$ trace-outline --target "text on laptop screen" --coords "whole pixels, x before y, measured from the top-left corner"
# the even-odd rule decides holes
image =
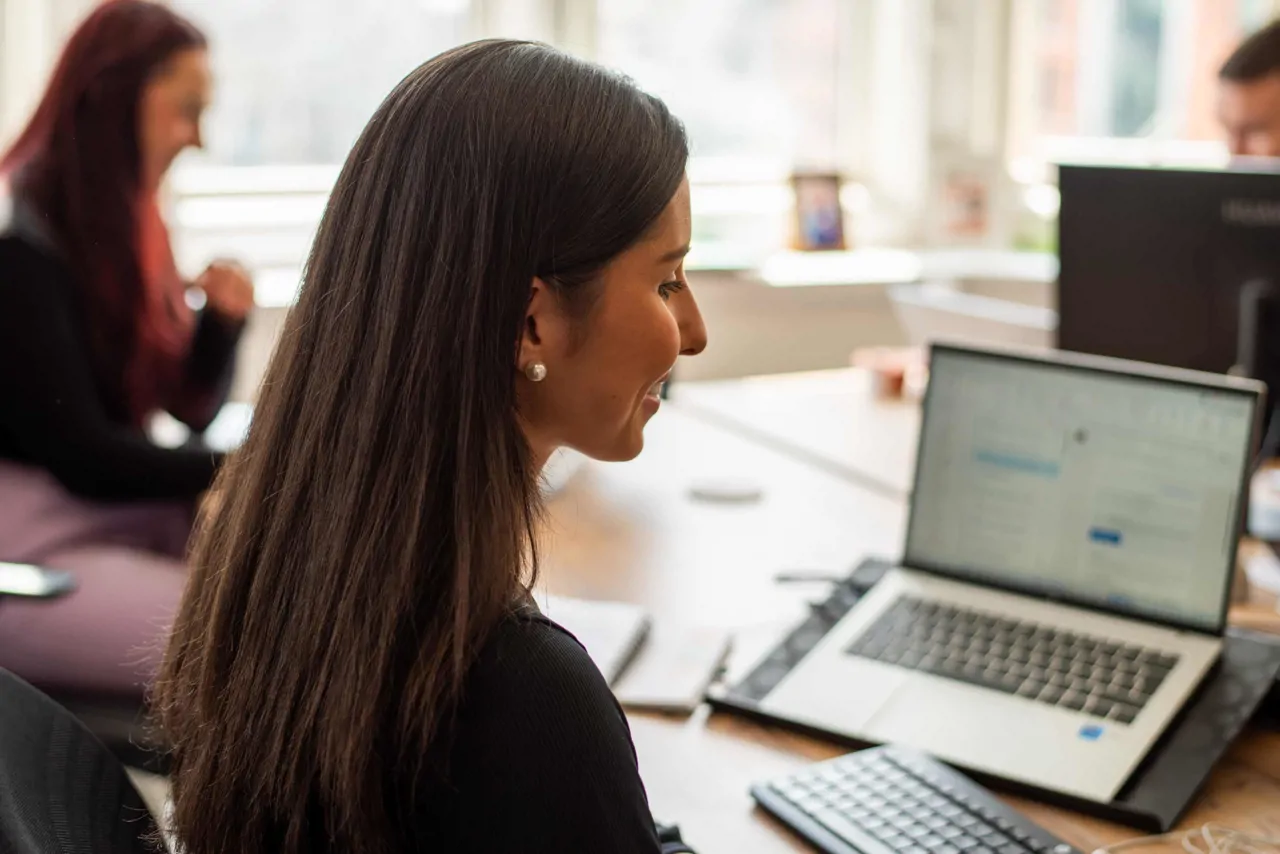
[[[1210,630],[1219,625],[1230,581],[1243,475],[1247,465],[1256,400],[1252,394],[1014,358],[941,349],[934,351],[906,555],[908,563],[1065,599]]]

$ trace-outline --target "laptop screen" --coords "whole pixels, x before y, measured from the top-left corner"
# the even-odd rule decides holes
[[[935,346],[932,356],[906,551],[906,565],[1210,632],[1221,630],[1232,575],[1259,396],[1253,385],[1182,374],[1159,376],[1100,369],[1095,365]]]

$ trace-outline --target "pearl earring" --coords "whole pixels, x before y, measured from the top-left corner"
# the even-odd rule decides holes
[[[544,363],[540,362],[531,362],[525,369],[525,374],[529,380],[536,383],[544,380],[547,374],[547,369]]]

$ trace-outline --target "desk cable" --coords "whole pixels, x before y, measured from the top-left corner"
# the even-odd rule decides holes
[[[1280,851],[1280,837],[1261,837],[1211,822],[1194,829],[1132,839],[1095,849],[1094,854],[1110,854],[1131,849],[1144,848],[1165,844],[1180,843],[1183,850],[1189,854],[1275,854]]]
[[[832,590],[845,582],[847,577],[834,574],[830,572],[802,570],[786,570],[775,574],[773,579],[776,584],[820,584],[829,585]],[[832,621],[837,620],[843,615],[843,611],[832,614],[830,600],[806,600],[806,604],[811,613],[816,613]]]

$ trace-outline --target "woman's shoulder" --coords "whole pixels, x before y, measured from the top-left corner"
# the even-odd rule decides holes
[[[568,631],[535,611],[510,615],[492,633],[469,672],[458,709],[455,754],[502,752],[513,749],[521,755],[540,756],[580,752],[585,749],[608,750],[635,762],[628,723],[609,686],[583,646]]]
[[[581,644],[556,623],[533,611],[510,615],[493,631],[469,674],[455,721],[447,763],[427,762],[425,786],[419,786],[415,826],[423,848],[463,851],[579,851],[658,852],[658,846],[627,722],[604,679]]]
[[[20,266],[36,271],[55,273],[62,270],[64,262],[56,243],[39,216],[19,197],[15,197],[6,191],[0,190],[0,258],[7,267]]]
[[[23,318],[24,324],[33,314],[45,318],[58,318],[74,316],[76,300],[72,274],[63,260],[27,236],[17,232],[0,232],[0,316],[7,314],[16,319]],[[28,328],[23,331],[35,335],[35,329]]]
[[[581,643],[568,631],[530,606],[509,614],[495,629],[483,647],[471,671],[468,694],[474,699],[518,695],[526,702],[541,701],[554,704],[568,700],[578,703],[590,702],[616,707],[612,693],[600,672]]]

